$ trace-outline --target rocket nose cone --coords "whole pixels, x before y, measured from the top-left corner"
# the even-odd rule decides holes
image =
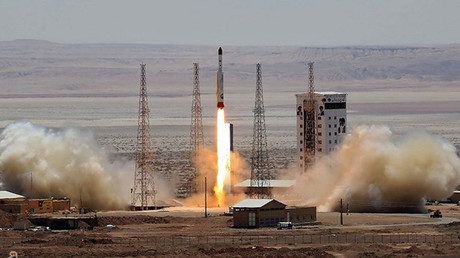
[[[219,46],[218,55],[222,55],[222,48],[220,47]]]

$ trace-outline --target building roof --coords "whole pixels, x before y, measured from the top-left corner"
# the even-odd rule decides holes
[[[7,191],[0,191],[0,199],[25,199],[25,196],[20,195]]]
[[[315,91],[314,93],[318,95],[347,95],[347,93],[339,92],[328,91],[320,92]],[[299,93],[295,95],[297,96],[306,95],[310,94],[307,92],[303,92],[305,93]]]
[[[287,206],[284,208],[289,209],[296,209],[311,208],[316,208],[316,206]]]
[[[343,95],[347,93],[337,92],[330,91],[326,91],[324,92],[315,92],[316,94],[327,95]]]
[[[273,201],[286,205],[274,199],[245,199],[232,206],[234,208],[260,208]]]
[[[295,184],[295,180],[264,180],[260,182],[260,186],[258,186],[259,184],[259,180],[253,180],[253,187],[262,187],[281,188],[287,188],[291,187]],[[235,187],[251,187],[251,179],[248,179],[235,185]]]

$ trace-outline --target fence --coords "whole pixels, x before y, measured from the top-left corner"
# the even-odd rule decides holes
[[[455,236],[423,234],[367,234],[363,235],[353,234],[334,234],[330,235],[296,234],[288,235],[284,234],[282,235],[260,236],[236,236],[232,235],[228,236],[172,236],[164,237],[136,238],[120,239],[114,240],[115,243],[131,245],[154,246],[193,246],[207,244],[214,246],[225,245],[258,245],[262,246],[283,245],[314,244],[336,244],[359,243],[376,243],[385,244],[408,243],[433,243],[460,244],[460,240]]]
[[[278,234],[280,235],[259,236],[255,235],[249,236],[236,236],[236,235],[222,236],[159,236],[144,238],[111,238],[112,242],[106,244],[124,245],[129,246],[151,246],[155,247],[166,246],[186,246],[209,245],[215,246],[230,245],[255,245],[264,246],[283,245],[334,244],[365,243],[396,244],[400,243],[417,244],[423,243],[432,244],[442,243],[449,244],[460,244],[460,239],[456,236],[450,236],[442,234],[326,234],[321,235],[313,234]],[[27,245],[46,244],[46,238],[36,243],[19,238],[0,238],[0,247],[7,248],[7,247]]]

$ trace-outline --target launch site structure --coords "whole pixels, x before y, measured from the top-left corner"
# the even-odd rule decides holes
[[[263,95],[262,76],[261,66],[259,62],[256,66],[256,80],[255,103],[253,111],[254,115],[253,136],[251,159],[251,172],[250,187],[251,191],[250,194],[260,199],[267,198],[271,198],[271,189],[270,185],[271,179],[269,160],[267,146],[267,140],[265,120],[265,113]]]
[[[201,93],[200,95],[199,67],[199,63],[193,63],[194,68],[193,77],[193,90],[191,112],[190,142],[190,169],[184,169],[179,172],[179,185],[176,192],[176,196],[179,197],[184,198],[189,196],[196,191],[196,184],[195,180],[197,175],[197,163],[199,155],[200,150],[204,149],[204,140],[202,120]]]
[[[135,156],[135,168],[134,187],[132,190],[132,198],[131,209],[136,210],[141,210],[156,209],[156,193],[154,181],[154,173],[153,154],[151,138],[150,123],[150,110],[148,106],[148,97],[147,93],[145,64],[141,64],[140,85],[139,111],[138,122],[137,145]]]
[[[309,63],[309,91],[305,93],[296,94],[297,130],[297,141],[298,167],[304,172],[313,165],[314,161],[321,156],[333,152],[341,142],[344,134],[346,133],[346,94],[337,92],[315,92],[314,88],[313,63]]]

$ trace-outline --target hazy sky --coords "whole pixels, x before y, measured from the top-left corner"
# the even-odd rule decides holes
[[[40,39],[65,43],[137,43],[231,45],[303,45],[307,46],[433,44],[460,43],[460,0],[315,0],[166,0],[162,1],[146,0],[0,0],[0,41],[19,39]]]

